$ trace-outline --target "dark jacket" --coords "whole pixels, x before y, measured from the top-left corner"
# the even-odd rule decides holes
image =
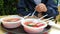
[[[35,0],[19,0],[18,3],[17,8],[17,12],[23,15],[24,16],[25,16],[30,13],[33,13],[34,11],[34,9],[36,5],[34,1]],[[42,0],[41,4],[42,3],[44,3],[46,6],[48,10],[46,11],[48,12],[44,12],[43,15],[48,14],[48,16],[44,18],[48,18],[52,16],[55,17],[58,15],[58,11],[57,6],[58,4],[53,1],[55,0]],[[37,17],[38,12],[36,12],[35,14]]]

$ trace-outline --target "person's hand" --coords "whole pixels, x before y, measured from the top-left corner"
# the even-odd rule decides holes
[[[46,6],[44,5],[46,4],[41,3],[39,4],[35,7],[35,10],[38,12],[46,12],[47,10]]]

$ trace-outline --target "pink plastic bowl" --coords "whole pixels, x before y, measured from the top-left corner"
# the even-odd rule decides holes
[[[24,28],[24,30],[28,33],[32,33],[30,34],[34,33],[38,33],[42,32],[47,25],[46,23],[40,20],[36,19],[25,19],[24,21],[23,19],[21,23]],[[45,24],[44,26],[37,28],[30,27],[24,24],[26,21],[34,21],[34,23],[39,22],[41,22]]]
[[[2,17],[1,21],[4,27],[9,28],[16,28],[20,26],[21,24],[21,20],[24,18],[17,16],[7,16],[3,18]],[[13,18],[17,18],[21,19],[15,22],[6,22],[2,20],[6,19],[11,17]]]

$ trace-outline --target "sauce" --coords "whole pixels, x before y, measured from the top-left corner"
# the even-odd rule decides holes
[[[30,27],[41,27],[45,25],[46,24],[40,23],[42,22],[37,23],[29,22],[25,22],[24,24]]]
[[[3,20],[5,22],[15,22],[21,20],[18,18],[8,18]]]

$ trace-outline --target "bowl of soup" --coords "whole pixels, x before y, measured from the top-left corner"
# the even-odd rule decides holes
[[[28,33],[32,33],[30,34],[34,33],[34,34],[42,32],[47,25],[46,22],[36,19],[25,19],[24,21],[23,19],[21,23],[24,28],[24,30]]]
[[[7,16],[3,18],[1,18],[1,21],[4,27],[9,28],[16,28],[20,26],[21,25],[21,21],[23,18],[19,16]]]

